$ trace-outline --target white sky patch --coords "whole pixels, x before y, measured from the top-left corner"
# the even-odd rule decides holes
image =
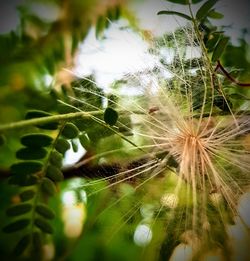
[[[81,157],[85,154],[86,150],[81,146],[79,139],[77,139],[73,140],[77,143],[78,147],[78,151],[76,152],[74,152],[71,144],[71,148],[67,151],[66,150],[65,156],[63,161],[63,165],[64,167],[68,167],[73,165],[79,161]]]
[[[120,79],[127,73],[133,73],[154,67],[156,61],[153,56],[148,53],[149,44],[145,41],[136,33],[129,29],[121,29],[121,24],[112,24],[105,34],[106,39],[100,40],[96,40],[94,28],[92,29],[88,36],[80,47],[79,54],[76,58],[76,65],[74,71],[76,74],[85,76],[89,74],[94,73],[96,77],[96,82],[105,89],[116,80]]]

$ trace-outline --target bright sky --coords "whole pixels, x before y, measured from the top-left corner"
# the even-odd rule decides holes
[[[120,78],[126,73],[131,73],[148,68],[152,68],[157,61],[153,56],[147,53],[148,43],[130,29],[123,30],[119,29],[128,23],[121,21],[118,23],[113,23],[105,33],[106,39],[101,41],[96,40],[94,29],[92,30],[81,46],[79,54],[76,59],[75,73],[82,76],[94,73],[96,78],[97,83],[105,89],[115,80]],[[162,15],[158,16],[157,12],[161,10],[175,10],[188,14],[187,6],[168,3],[163,0],[145,0],[134,2],[131,8],[136,14],[139,20],[140,25],[142,29],[149,30],[155,35],[159,36],[166,32],[174,31],[178,26],[185,25],[186,20],[179,17]],[[229,0],[220,0],[216,5],[217,10],[222,12],[225,17],[221,20],[213,20],[216,25],[231,25],[225,29],[226,33],[231,36],[234,43],[237,43],[237,39],[241,36],[241,29],[248,27],[250,32],[250,3],[246,0],[231,1]],[[201,4],[192,6],[194,13]],[[188,50],[197,53],[197,50]]]

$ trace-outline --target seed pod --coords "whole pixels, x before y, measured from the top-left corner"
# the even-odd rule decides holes
[[[21,219],[16,221],[9,224],[3,228],[3,232],[8,233],[12,233],[23,229],[29,225],[30,221],[30,220],[26,218],[27,219]]]
[[[22,161],[24,162],[19,162],[11,166],[11,171],[13,174],[17,174],[24,175],[35,173],[41,170],[43,166],[44,165],[40,162],[36,161]]]
[[[27,203],[23,204],[19,204],[9,207],[6,211],[7,216],[16,216],[24,214],[30,211],[31,211],[32,207],[32,205]]]
[[[45,134],[42,134],[35,133],[31,134],[27,134],[21,137],[21,144],[28,147],[45,147],[51,145],[52,141],[53,143],[53,138]]]
[[[20,192],[20,197],[23,202],[26,201],[27,201],[33,198],[35,194],[36,193],[32,190],[27,190],[23,191],[21,194]]]
[[[37,213],[38,213],[44,217],[45,218],[49,219],[53,219],[55,218],[55,214],[47,205],[43,204],[38,204],[35,209]]]
[[[34,224],[39,228],[45,233],[52,234],[53,232],[53,228],[50,223],[45,220],[40,218],[36,218],[34,221]]]
[[[56,188],[54,183],[49,179],[45,177],[46,178],[43,178],[41,186],[42,190],[47,194],[51,196],[53,196],[56,192]]]
[[[79,132],[78,128],[72,123],[66,123],[62,131],[62,134],[65,138],[70,139],[76,138],[78,136]]]
[[[47,152],[44,148],[36,148],[26,147],[28,148],[23,148],[19,149],[16,153],[16,157],[19,159],[28,160],[33,160],[42,159],[46,156]]]
[[[13,251],[16,256],[18,256],[22,254],[28,246],[31,240],[31,235],[29,234],[27,234],[21,238],[18,243],[14,249],[14,251]]]
[[[51,152],[50,157],[50,163],[55,166],[59,168],[61,168],[62,164],[63,157],[62,154],[55,150]]]
[[[60,138],[57,140],[56,146],[55,144],[55,149],[59,152],[63,154],[69,149],[70,149],[70,145],[68,141],[64,139]]]
[[[57,182],[62,181],[64,177],[61,171],[61,170],[56,167],[52,165],[49,165],[47,169],[46,176],[51,179],[55,182]]]

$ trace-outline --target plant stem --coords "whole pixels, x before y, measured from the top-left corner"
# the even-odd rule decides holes
[[[230,75],[222,65],[218,59],[217,64],[217,65],[214,71],[216,72],[219,68],[229,80],[235,84],[241,87],[250,87],[250,83],[243,83],[238,81]]]
[[[80,111],[82,112],[77,112],[64,114],[48,116],[44,117],[31,119],[27,120],[23,120],[6,124],[0,125],[0,132],[4,132],[5,131],[10,130],[27,127],[28,126],[32,126],[42,124],[59,121],[68,120],[79,118],[84,118],[84,119],[92,117],[94,115],[96,116],[101,115],[105,112],[101,111],[92,111],[88,112]]]

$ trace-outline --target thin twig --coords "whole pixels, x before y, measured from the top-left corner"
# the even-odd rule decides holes
[[[222,65],[218,59],[217,64],[217,65],[215,69],[215,72],[219,69],[223,72],[226,77],[227,78],[232,82],[237,85],[243,87],[250,87],[250,83],[243,83],[238,81],[230,75]]]

